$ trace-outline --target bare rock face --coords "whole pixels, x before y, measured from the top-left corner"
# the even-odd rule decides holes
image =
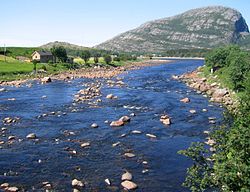
[[[133,52],[159,52],[170,49],[208,48],[211,48],[222,44],[237,43],[241,41],[245,42],[246,36],[250,36],[248,27],[242,15],[236,10],[230,8],[219,6],[211,6],[191,10],[175,16],[161,19],[145,23],[137,28],[121,34],[95,47],[100,49]]]

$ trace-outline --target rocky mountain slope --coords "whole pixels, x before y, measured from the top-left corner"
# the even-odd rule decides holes
[[[194,9],[175,16],[161,19],[145,23],[137,28],[121,34],[101,44],[96,46],[96,48],[100,49],[131,52],[160,52],[171,49],[210,48],[220,45],[240,42],[244,45],[244,39],[249,39],[249,30],[244,18],[242,16],[238,11],[230,8],[219,6],[211,6],[202,8]]]

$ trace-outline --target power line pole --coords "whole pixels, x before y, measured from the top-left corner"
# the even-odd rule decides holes
[[[5,63],[6,61],[6,47],[4,43],[4,53]]]

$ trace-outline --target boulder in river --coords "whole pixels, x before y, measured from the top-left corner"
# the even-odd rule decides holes
[[[190,99],[187,97],[180,100],[180,101],[184,103],[186,103],[190,102]]]
[[[72,182],[72,186],[77,187],[84,187],[84,183],[82,181],[75,179],[73,179]]]
[[[110,124],[111,127],[117,127],[125,125],[124,124],[124,122],[119,120],[117,121],[112,121]]]
[[[105,97],[108,99],[114,99],[115,96],[113,94],[109,94]]]
[[[36,137],[37,137],[35,133],[31,133],[27,135],[26,138],[29,139],[36,139]]]
[[[122,181],[129,180],[129,181],[132,180],[132,174],[126,171],[122,176],[121,179]]]
[[[128,180],[124,181],[121,183],[122,186],[128,190],[132,190],[137,188],[138,187],[137,184],[135,184],[134,182],[130,181],[126,181]]]
[[[123,155],[129,158],[135,157],[136,155],[132,153],[126,153]]]
[[[98,124],[97,123],[93,123],[91,126],[91,128],[98,128]]]
[[[170,117],[167,115],[163,115],[160,117],[160,121],[165,125],[170,125],[171,123]]]
[[[125,122],[123,123],[128,122],[130,121],[130,117],[126,116],[122,116],[119,120],[119,121]]]

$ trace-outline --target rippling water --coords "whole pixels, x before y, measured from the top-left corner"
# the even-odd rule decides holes
[[[83,88],[82,84],[94,80],[79,79],[68,82],[57,81],[45,85],[35,84],[30,88],[26,87],[14,88],[7,87],[8,91],[0,93],[0,117],[21,117],[20,122],[7,126],[1,122],[0,127],[6,127],[8,132],[0,134],[0,140],[7,141],[9,135],[15,135],[19,140],[10,145],[4,143],[0,151],[0,183],[7,182],[28,191],[42,191],[42,182],[49,181],[56,191],[72,191],[71,180],[75,178],[84,180],[86,184],[85,191],[119,191],[123,188],[120,185],[122,173],[127,170],[133,174],[133,181],[139,186],[137,191],[157,192],[162,191],[189,191],[181,186],[185,178],[186,168],[191,165],[191,161],[177,153],[177,151],[188,147],[191,142],[205,140],[204,130],[209,130],[212,125],[208,123],[208,117],[214,116],[221,120],[223,109],[216,105],[210,105],[208,99],[188,88],[185,84],[171,79],[172,74],[181,74],[194,69],[203,64],[201,60],[178,60],[172,63],[165,65],[146,67],[140,70],[130,71],[126,74],[120,75],[127,86],[123,87],[110,87],[106,85],[104,80],[97,80],[104,83],[101,91],[103,95],[99,108],[93,108],[86,104],[73,104],[73,95]],[[136,116],[131,118],[131,122],[122,127],[112,128],[103,121],[108,120],[115,120],[124,115],[128,115],[135,112]],[[172,117],[172,125],[164,126],[159,120],[160,116],[165,113]],[[36,133],[39,139],[38,141],[32,141],[25,139],[26,135],[32,132]],[[104,97],[111,92],[118,96],[118,100],[109,100]],[[132,151],[137,156],[129,159],[122,155],[128,151]],[[87,141],[91,143],[90,147],[82,149],[78,141],[83,142]],[[186,105],[178,101],[185,97],[189,97],[192,101]],[[107,187],[104,180],[110,178],[113,187]],[[146,137],[147,133],[156,135],[157,139],[150,139]],[[45,117],[37,118],[40,114],[56,112]],[[94,129],[89,126],[93,123],[97,123],[100,128]],[[131,130],[140,130],[143,134],[132,134]],[[189,109],[195,109],[198,113],[190,114]],[[112,143],[121,142],[118,146],[112,148]],[[76,150],[76,154],[70,154],[69,150]],[[16,101],[8,101],[7,98],[16,98]],[[143,165],[141,161],[147,161],[148,165]],[[203,108],[207,108],[208,112],[202,112]],[[65,133],[72,131],[75,135]],[[141,172],[148,168],[146,174]],[[41,98],[44,94],[48,98]],[[126,137],[119,137],[124,133]]]

